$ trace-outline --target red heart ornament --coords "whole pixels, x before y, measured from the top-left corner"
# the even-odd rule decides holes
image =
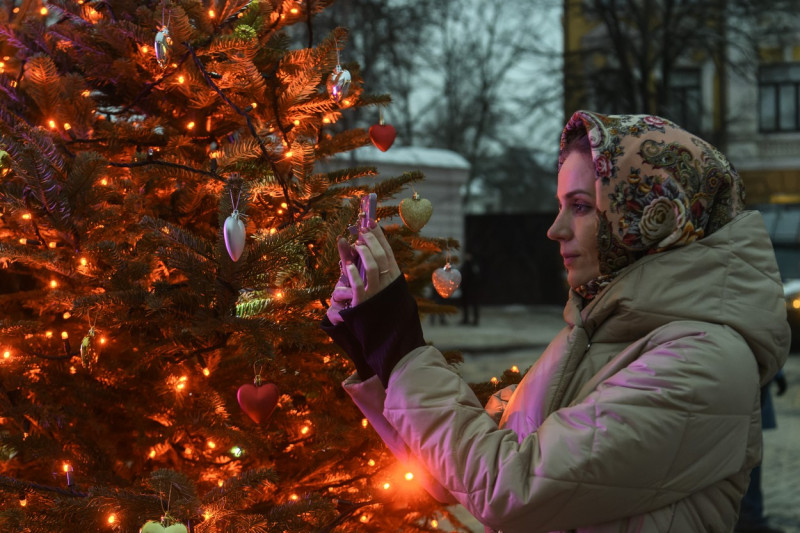
[[[369,136],[374,145],[380,150],[385,152],[391,147],[396,137],[396,131],[394,127],[388,124],[378,124],[370,127],[369,130]]]
[[[277,386],[271,383],[258,386],[251,384],[242,385],[238,390],[237,397],[238,402],[241,408],[256,424],[261,424],[267,421],[277,405],[279,395]]]

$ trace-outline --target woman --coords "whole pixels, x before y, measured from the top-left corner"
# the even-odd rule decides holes
[[[483,409],[466,383],[435,348],[424,344],[415,304],[380,228],[363,233],[356,249],[366,267],[365,284],[352,264],[344,264],[351,288],[337,284],[323,326],[354,361],[358,372],[343,385],[398,458],[415,460],[442,483],[427,480],[429,492],[443,501],[459,501],[488,528],[506,533],[550,531],[731,532],[751,469],[759,462],[761,442],[759,390],[780,369],[788,353],[789,335],[780,280],[771,245],[759,213],[743,211],[743,185],[725,157],[712,146],[666,120],[652,116],[606,116],[581,110],[573,115],[562,134],[557,197],[560,210],[547,236],[559,243],[571,288],[564,314],[566,325],[512,393],[502,391]]]

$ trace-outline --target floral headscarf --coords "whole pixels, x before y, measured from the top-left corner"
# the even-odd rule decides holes
[[[666,119],[649,115],[603,115],[587,111],[576,111],[562,131],[559,170],[565,158],[564,147],[581,128],[587,133],[595,166],[598,221],[598,245],[601,276],[574,290],[586,299],[591,299],[623,269],[645,255],[661,252],[688,244],[714,232],[734,218],[744,207],[744,187],[738,175],[726,157],[713,146]]]

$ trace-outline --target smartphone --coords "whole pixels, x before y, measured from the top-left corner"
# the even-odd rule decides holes
[[[361,228],[369,229],[376,220],[377,197],[377,193],[369,193],[361,197],[360,206],[360,211],[358,217],[358,225],[351,227],[351,232],[357,239]],[[340,256],[349,257],[353,264],[357,267],[362,280],[366,283],[366,274],[359,255],[344,239],[340,239],[339,246]],[[343,283],[349,285],[349,281],[343,269],[341,279]]]

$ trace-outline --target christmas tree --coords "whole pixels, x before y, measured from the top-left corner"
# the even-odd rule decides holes
[[[423,176],[414,172],[376,180],[374,167],[320,169],[320,161],[370,143],[366,129],[345,130],[337,122],[345,112],[371,107],[375,114],[391,97],[366,93],[356,64],[346,62],[347,29],[315,34],[314,19],[332,0],[60,0],[50,1],[4,1],[0,13],[0,320],[0,531],[236,532],[295,531],[434,531],[442,518],[459,523],[421,489],[414,466],[397,463],[339,386],[354,368],[318,327],[340,270],[336,242],[358,218],[360,195],[377,192],[385,228],[411,287],[419,294],[455,243],[448,239],[426,239],[396,221],[397,197]],[[432,305],[420,297],[423,312]]]

